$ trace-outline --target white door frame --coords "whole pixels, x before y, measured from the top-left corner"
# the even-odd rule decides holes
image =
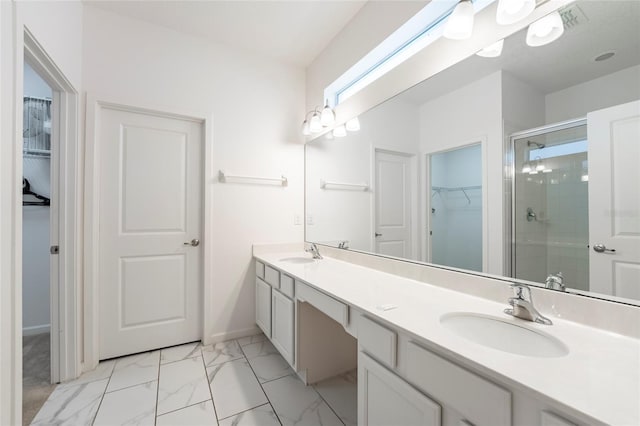
[[[204,284],[211,282],[212,272],[211,262],[205,262],[212,254],[212,184],[215,178],[212,161],[212,114],[199,112],[178,112],[167,106],[142,105],[138,102],[125,100],[112,101],[107,95],[88,93],[86,103],[86,118],[85,187],[84,242],[85,251],[84,260],[84,360],[83,371],[90,371],[99,364],[99,254],[100,170],[100,148],[98,142],[101,109],[106,107],[131,112],[136,112],[201,123],[203,130],[203,183],[202,204],[203,208],[202,223],[203,248],[201,281],[203,298],[203,332],[202,339],[204,344],[209,344],[212,338],[206,332],[212,329],[213,320],[211,287]]]
[[[80,370],[78,303],[78,272],[82,264],[78,260],[79,235],[78,212],[80,194],[77,190],[78,174],[78,92],[68,80],[16,14],[14,2],[1,2],[0,11],[1,54],[0,59],[0,87],[3,94],[0,104],[0,138],[12,142],[0,144],[0,263],[0,343],[0,404],[4,409],[0,411],[0,424],[21,424],[22,420],[22,187],[22,148],[23,69],[25,57],[52,89],[54,107],[52,143],[58,149],[52,160],[52,192],[58,195],[53,197],[51,222],[58,230],[57,241],[51,242],[60,246],[60,253],[52,270],[57,275],[51,277],[51,298],[52,380],[61,381],[77,377]]]
[[[488,149],[486,136],[481,136],[461,143],[453,147],[431,152],[424,154],[424,174],[422,177],[423,187],[421,184],[422,204],[422,209],[423,213],[422,218],[424,225],[422,235],[423,261],[427,263],[432,263],[432,249],[431,244],[432,240],[429,234],[431,227],[431,194],[430,190],[431,186],[431,157],[434,155],[468,147],[479,144],[481,145],[482,181],[482,272],[487,273],[489,262],[489,258],[488,223],[489,223],[488,210]]]
[[[412,184],[411,189],[411,233],[412,237],[411,242],[411,248],[413,260],[420,260],[419,245],[418,243],[419,239],[415,237],[418,233],[419,225],[419,212],[418,208],[419,200],[418,195],[419,187],[417,154],[388,149],[380,147],[372,146],[371,167],[371,174],[370,178],[371,186],[371,206],[370,210],[371,214],[370,222],[371,224],[370,241],[372,252],[376,252],[376,242],[375,238],[376,228],[376,186],[376,153],[387,153],[393,155],[403,156],[409,158],[410,162],[410,179]]]

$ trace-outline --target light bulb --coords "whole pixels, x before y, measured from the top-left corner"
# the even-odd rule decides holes
[[[545,169],[544,163],[542,161],[538,161],[538,162],[535,169],[537,171],[544,171]]]
[[[309,126],[309,124],[307,120],[304,120],[302,127],[302,134],[306,136],[310,135],[311,133]]]
[[[536,0],[499,0],[496,16],[496,22],[501,25],[509,25],[522,20],[528,16],[535,8],[536,4]]]
[[[504,39],[490,45],[484,48],[475,54],[482,57],[492,58],[499,57],[502,52],[504,43]]]
[[[347,131],[359,131],[360,129],[360,123],[358,117],[354,117],[346,122],[345,126]]]
[[[470,0],[461,0],[447,19],[443,33],[444,37],[451,39],[458,40],[466,39],[470,38],[473,30],[474,18],[474,7]]]
[[[347,135],[347,131],[344,125],[341,125],[334,128],[333,132],[333,136],[336,137],[344,137]]]
[[[564,32],[564,25],[560,14],[556,11],[538,20],[530,25],[527,31],[526,42],[528,46],[535,47],[546,45],[558,39]]]
[[[529,163],[525,163],[523,166],[522,171],[523,174],[532,172],[531,171],[531,167]]]
[[[334,124],[335,120],[335,114],[333,110],[329,107],[328,103],[326,103],[321,113],[320,121],[322,126],[326,127],[331,126]]]
[[[311,133],[317,133],[321,131],[322,130],[322,126],[320,118],[320,115],[316,112],[315,111],[311,118],[309,126]]]

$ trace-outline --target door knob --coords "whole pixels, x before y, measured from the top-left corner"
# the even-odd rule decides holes
[[[598,252],[599,253],[610,252],[614,252],[617,250],[613,249],[609,249],[603,244],[595,244],[593,247],[594,251]]]
[[[382,236],[382,234],[381,233],[377,233],[376,231],[375,236],[376,237]]]
[[[192,239],[190,242],[186,242],[182,244],[186,246],[190,245],[195,247],[199,245],[200,243],[201,242],[197,239]]]

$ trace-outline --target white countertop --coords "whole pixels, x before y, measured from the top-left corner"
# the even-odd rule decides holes
[[[560,319],[554,318],[552,327],[512,318],[502,312],[507,303],[502,304],[327,257],[312,263],[296,264],[279,260],[288,257],[310,257],[305,252],[256,254],[255,257],[356,308],[418,337],[467,363],[489,377],[493,375],[506,384],[521,388],[539,399],[548,398],[565,407],[569,413],[574,410],[601,422],[614,425],[640,425],[640,341],[635,339]],[[490,315],[513,321],[532,329],[539,329],[561,340],[570,350],[567,356],[554,358],[535,358],[503,352],[466,340],[440,325],[440,316],[451,312],[470,312]],[[382,311],[376,307],[388,304],[398,305],[394,310]]]

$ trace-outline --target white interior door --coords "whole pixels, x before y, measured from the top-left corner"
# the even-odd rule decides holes
[[[198,122],[159,115],[103,107],[100,112],[97,144],[100,150],[99,301],[100,359],[109,358],[201,339],[202,247],[195,240],[201,239],[201,181],[202,125]]]
[[[412,241],[412,229],[411,218],[412,214],[411,157],[407,155],[382,151],[375,151],[375,202],[374,217],[375,233],[375,247],[376,253],[403,258],[413,258]]]
[[[627,298],[640,299],[640,100],[625,104],[593,112],[587,115],[589,150],[589,192],[590,290],[601,293]]]

